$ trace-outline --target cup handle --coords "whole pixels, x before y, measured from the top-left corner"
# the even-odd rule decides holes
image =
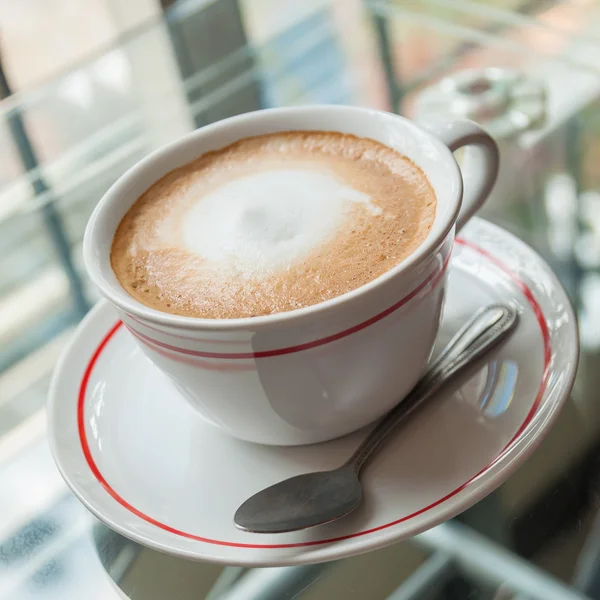
[[[483,204],[489,195],[495,183],[499,170],[499,150],[496,141],[482,128],[474,122],[467,120],[457,120],[451,122],[428,124],[427,129],[442,141],[453,152],[460,148],[465,147],[465,155],[461,170],[463,181],[463,195],[461,208],[456,225],[458,232]]]

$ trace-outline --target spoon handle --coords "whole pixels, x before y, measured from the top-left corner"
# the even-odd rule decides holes
[[[507,337],[516,325],[518,320],[517,312],[512,306],[497,304],[480,309],[454,336],[435,361],[431,364],[426,373],[404,399],[384,417],[358,448],[345,465],[352,465],[357,475],[366,461],[388,438],[396,426],[411,414],[449,379],[471,365],[479,358]]]

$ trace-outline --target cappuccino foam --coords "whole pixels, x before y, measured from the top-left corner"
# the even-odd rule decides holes
[[[424,174],[407,158],[378,142],[345,134],[307,131],[278,133],[244,139],[218,151],[210,152],[185,166],[168,173],[141,196],[123,218],[115,234],[111,254],[112,267],[124,288],[141,303],[164,312],[206,318],[234,318],[283,312],[324,301],[358,287],[388,271],[414,251],[427,235],[435,218],[436,198]]]

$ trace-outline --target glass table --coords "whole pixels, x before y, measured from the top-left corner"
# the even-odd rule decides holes
[[[408,600],[564,600],[600,597],[600,404],[595,400],[600,362],[600,174],[597,168],[600,147],[599,106],[600,6],[596,1],[502,0],[483,2],[316,0],[284,10],[279,2],[175,2],[134,22],[98,54],[28,93],[16,93],[0,103],[3,133],[0,152],[9,158],[0,169],[0,247],[6,259],[0,268],[0,599],[20,600],[128,598],[138,600],[334,598]],[[497,490],[457,518],[403,543],[337,562],[300,567],[249,569],[190,562],[164,555],[123,538],[94,519],[69,492],[54,466],[45,436],[44,402],[52,367],[84,311],[98,299],[81,269],[80,246],[83,227],[96,201],[118,175],[150,150],[204,123],[259,107],[310,102],[355,103],[390,109],[423,120],[434,110],[478,119],[500,138],[504,168],[485,216],[516,233],[544,256],[566,286],[580,319],[581,359],[575,389],[552,430],[528,461]],[[208,49],[199,41],[212,31],[223,31],[221,42]],[[36,163],[24,162],[23,132],[36,152]],[[79,121],[63,111],[61,101],[80,106]],[[62,127],[63,135],[49,139],[48,122]],[[82,74],[92,83],[92,92],[82,92]],[[148,90],[148,73],[154,73],[154,86]]]

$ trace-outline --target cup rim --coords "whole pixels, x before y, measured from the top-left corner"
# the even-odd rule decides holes
[[[418,266],[442,244],[454,226],[460,212],[463,186],[460,170],[449,148],[439,139],[414,121],[393,113],[370,108],[338,105],[308,105],[306,106],[263,109],[227,118],[192,131],[152,152],[127,170],[107,191],[97,204],[86,226],[83,243],[83,258],[88,275],[103,296],[122,311],[139,319],[158,325],[179,329],[205,331],[227,331],[245,329],[253,329],[296,320],[335,309],[368,294],[391,279]],[[107,280],[96,256],[100,252],[111,254],[112,240],[98,240],[98,221],[102,213],[117,203],[116,198],[122,197],[138,174],[165,160],[171,153],[182,145],[216,132],[254,118],[259,114],[281,115],[281,116],[332,110],[366,118],[379,119],[383,117],[402,122],[406,129],[413,130],[426,137],[446,159],[454,176],[454,185],[456,192],[446,213],[446,220],[436,235],[430,235],[407,257],[395,266],[378,277],[361,286],[322,302],[288,311],[253,317],[230,318],[226,319],[192,317],[163,312],[147,306],[132,297],[118,282],[114,285]],[[108,260],[108,268],[112,269],[109,255]]]

